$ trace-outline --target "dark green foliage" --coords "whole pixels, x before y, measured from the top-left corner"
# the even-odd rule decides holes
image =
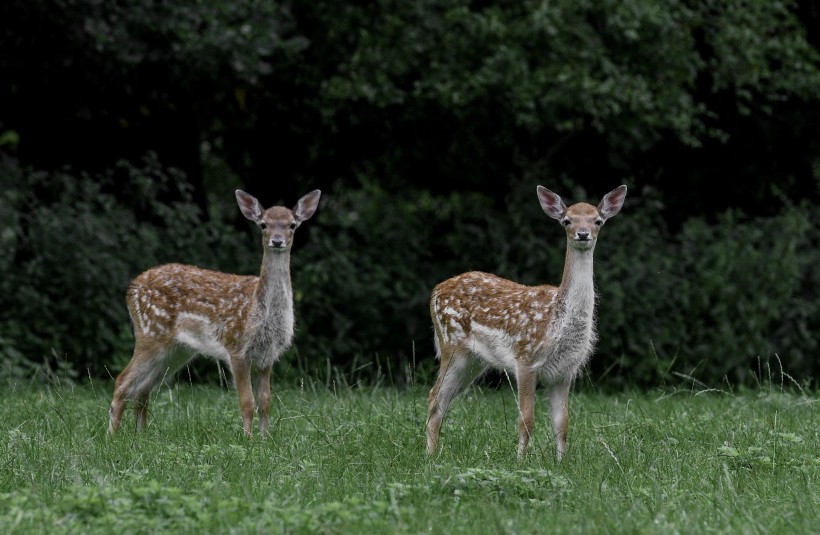
[[[599,296],[599,345],[590,367],[592,378],[601,384],[653,384],[670,379],[672,372],[690,374],[714,385],[727,377],[733,385],[754,382],[761,362],[771,362],[777,353],[786,371],[797,370],[802,378],[817,377],[816,340],[810,333],[817,330],[817,286],[813,267],[820,259],[817,248],[806,246],[820,239],[817,226],[811,221],[818,216],[817,208],[784,206],[779,216],[753,218],[735,211],[725,211],[713,225],[694,217],[677,233],[668,232],[658,208],[636,196],[602,231],[596,255],[596,279]],[[426,370],[433,366],[432,334],[427,301],[433,286],[448,277],[469,270],[485,270],[528,284],[558,284],[561,279],[566,245],[563,230],[541,213],[534,190],[510,195],[507,212],[491,210],[492,199],[476,194],[444,197],[388,195],[383,191],[367,187],[357,191],[338,192],[323,208],[307,248],[296,254],[294,280],[299,296],[297,342],[301,356],[321,368],[327,358],[338,365],[348,362],[351,355],[387,354],[399,374],[414,349],[416,362]]]
[[[697,217],[686,222],[680,232],[670,236],[657,216],[641,210],[621,212],[623,217],[610,225],[600,243],[596,276],[600,297],[599,324],[600,341],[592,369],[600,370],[611,367],[616,382],[667,380],[671,370],[693,375],[713,385],[726,376],[731,384],[750,383],[761,371],[760,366],[778,354],[785,371],[800,370],[800,377],[817,377],[816,340],[807,333],[817,329],[817,285],[810,280],[814,272],[812,264],[820,260],[817,249],[807,245],[820,239],[817,226],[811,222],[819,215],[816,207],[784,206],[779,216],[753,218],[732,210],[723,213],[713,225]]]
[[[131,350],[122,293],[128,280],[146,267],[170,260],[250,274],[258,267],[258,242],[237,213],[231,192],[241,186],[268,204],[290,203],[317,186],[325,192],[323,207],[298,239],[292,260],[297,303],[297,349],[300,367],[363,366],[377,358],[398,378],[414,358],[425,370],[433,367],[427,299],[435,283],[465,270],[486,270],[528,284],[560,281],[564,248],[562,231],[539,211],[533,188],[540,182],[570,200],[594,200],[624,181],[631,188],[623,214],[606,226],[597,254],[601,342],[590,371],[597,382],[654,384],[673,372],[690,373],[708,382],[753,380],[748,371],[777,352],[787,370],[803,377],[817,377],[818,287],[817,178],[820,174],[820,65],[814,15],[795,2],[690,2],[651,0],[468,2],[464,0],[264,2],[254,0],[182,2],[69,0],[1,2],[0,49],[0,157],[14,156],[0,163],[0,350],[8,373],[22,373],[27,363],[65,359],[76,370],[118,368]]]
[[[414,344],[428,346],[432,331],[427,307],[431,288],[445,277],[455,275],[466,265],[486,269],[496,268],[494,251],[503,247],[505,230],[509,225],[489,209],[490,200],[478,194],[453,194],[447,197],[435,197],[423,192],[393,196],[371,183],[359,189],[333,192],[312,223],[311,238],[305,249],[294,253],[294,282],[297,305],[297,343],[301,355],[320,364],[329,359],[336,364],[344,364],[354,355],[371,356],[382,353],[396,366],[397,377],[401,377],[406,365],[413,356]]]
[[[249,84],[255,83],[260,75],[270,74],[271,65],[263,59],[271,56],[277,48],[295,44],[283,42],[282,34],[292,24],[286,11],[275,3],[254,1],[159,3],[149,0],[130,1],[127,6],[110,3],[90,2],[85,6],[87,19],[85,33],[97,53],[122,69],[134,69],[144,73],[156,68],[171,73],[173,83],[168,86],[186,90],[193,94],[202,89],[198,84],[205,82],[219,86],[220,77],[230,73],[227,79],[240,81]]]
[[[658,207],[633,193],[620,215],[605,226],[596,253],[600,342],[589,372],[598,384],[653,384],[670,379],[672,371],[690,374],[708,383],[719,383],[726,375],[732,384],[753,382],[760,365],[778,355],[785,369],[805,379],[816,375],[817,289],[818,237],[817,208],[784,205],[778,217],[753,217],[729,210],[711,224],[700,218],[689,219],[677,233],[667,230]],[[302,371],[323,370],[328,363],[344,367],[355,361],[363,377],[386,374],[398,382],[408,378],[407,368],[414,365],[426,375],[434,366],[428,300],[434,284],[466,270],[485,270],[528,284],[560,283],[566,243],[562,229],[540,211],[533,188],[519,186],[504,200],[505,210],[493,210],[494,200],[477,192],[436,196],[422,192],[395,194],[367,182],[358,188],[329,192],[306,237],[294,250],[293,271],[297,317],[296,351]],[[130,355],[132,341],[123,296],[128,281],[145,268],[172,260],[228,271],[254,273],[260,255],[251,228],[238,230],[219,221],[204,222],[181,177],[150,160],[140,169],[124,164],[109,173],[93,177],[62,172],[50,174],[23,171],[5,162],[4,219],[0,338],[6,373],[23,373],[24,363],[66,361],[76,370],[88,370],[95,376],[118,371]],[[564,196],[569,203],[584,198],[597,203],[598,197],[581,192]],[[159,195],[178,197],[172,204],[156,201]]]
[[[402,105],[410,107],[429,102],[462,120],[479,122],[489,108],[504,130],[536,134],[550,129],[565,135],[592,128],[620,146],[646,145],[666,129],[691,142],[697,138],[699,121],[705,110],[691,96],[696,74],[703,64],[694,45],[692,30],[700,25],[695,11],[681,3],[636,1],[588,2],[575,1],[495,3],[481,9],[459,1],[387,2],[378,13],[379,23],[358,34],[355,49],[326,87],[330,95],[343,101],[365,100],[379,107]]]
[[[21,355],[33,362],[66,360],[79,372],[104,375],[106,366],[113,374],[130,355],[132,343],[124,300],[125,291],[129,280],[146,268],[173,260],[208,267],[220,267],[220,260],[237,258],[244,245],[227,227],[214,223],[205,224],[197,206],[191,202],[190,191],[179,171],[164,169],[154,159],[148,159],[141,168],[123,163],[109,173],[92,176],[65,171],[50,173],[21,170],[10,160],[3,161],[0,171],[0,206],[3,210],[3,250],[0,281],[0,348],[4,353],[5,364],[18,366]],[[176,201],[160,202],[159,197],[177,197]]]

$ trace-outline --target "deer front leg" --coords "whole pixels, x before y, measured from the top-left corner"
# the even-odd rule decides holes
[[[269,436],[269,416],[271,404],[271,371],[272,367],[268,366],[259,372],[257,379],[257,403],[258,407],[260,432],[263,438]]]
[[[519,409],[519,435],[518,454],[519,458],[523,456],[527,449],[534,427],[534,412],[535,392],[537,380],[535,372],[525,366],[519,366],[517,370],[518,401]]]
[[[550,396],[550,404],[553,430],[556,438],[557,458],[560,462],[566,450],[567,433],[569,420],[568,403],[569,390],[571,385],[571,381],[565,381],[554,386],[551,391]]]
[[[252,428],[254,405],[254,399],[252,386],[250,364],[243,358],[234,358],[232,357],[230,361],[232,373],[239,398],[240,411],[242,416],[244,434],[248,437],[252,437]]]

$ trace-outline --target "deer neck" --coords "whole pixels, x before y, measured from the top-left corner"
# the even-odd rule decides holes
[[[254,296],[257,304],[261,309],[269,313],[278,310],[292,310],[292,292],[290,270],[290,252],[273,253],[266,250],[264,254],[257,288]]]
[[[559,301],[563,303],[565,313],[575,316],[587,317],[591,318],[594,309],[595,295],[593,276],[593,249],[579,251],[567,246],[564,272],[558,295]]]

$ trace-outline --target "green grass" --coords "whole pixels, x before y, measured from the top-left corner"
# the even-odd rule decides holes
[[[180,385],[165,387],[153,398],[151,425],[144,433],[133,432],[133,416],[129,409],[122,433],[112,439],[105,436],[111,383],[87,383],[79,387],[24,384],[0,388],[0,532],[9,533],[480,533],[816,533],[820,527],[820,419],[816,397],[769,388],[737,393],[676,391],[607,395],[580,391],[572,395],[569,452],[561,464],[556,463],[543,394],[539,400],[536,433],[528,457],[516,460],[517,416],[511,389],[473,388],[455,402],[442,433],[443,453],[429,461],[423,453],[426,388],[328,388],[311,383],[301,389],[276,390],[272,414],[273,436],[266,440],[242,438],[235,393],[215,387]]]

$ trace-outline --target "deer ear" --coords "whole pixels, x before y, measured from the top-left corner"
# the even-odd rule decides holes
[[[556,220],[561,220],[564,216],[566,214],[567,208],[560,197],[550,190],[539,185],[537,188],[537,194],[542,208],[547,215]]]
[[[255,223],[257,223],[261,220],[263,211],[261,205],[257,199],[251,195],[241,190],[236,190],[236,198],[240,209],[244,216]]]
[[[604,219],[608,219],[618,214],[622,207],[624,202],[627,189],[626,185],[621,185],[604,196],[598,207],[599,212]]]
[[[317,189],[305,195],[298,201],[297,205],[293,210],[295,218],[300,222],[302,222],[310,218],[316,212],[321,195],[321,191]]]

